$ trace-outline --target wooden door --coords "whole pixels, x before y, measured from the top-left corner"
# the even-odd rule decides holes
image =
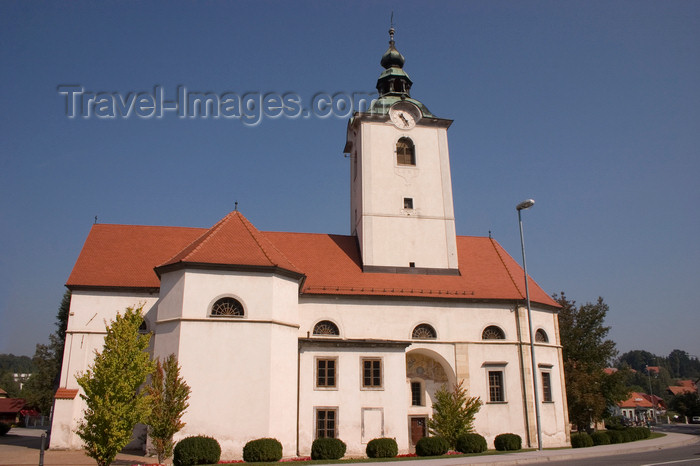
[[[411,418],[411,442],[413,446],[422,438],[426,436],[426,418],[422,417],[418,418],[414,417],[415,418]]]

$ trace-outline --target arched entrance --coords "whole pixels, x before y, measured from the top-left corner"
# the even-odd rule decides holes
[[[410,444],[412,450],[418,440],[428,434],[427,420],[432,413],[432,405],[435,393],[444,385],[450,386],[455,383],[456,378],[448,362],[440,355],[432,350],[422,349],[410,350],[406,355],[406,377],[408,389],[410,394],[408,411],[409,415],[408,423]]]

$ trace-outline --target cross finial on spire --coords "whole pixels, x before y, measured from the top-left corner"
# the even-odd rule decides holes
[[[393,19],[394,15],[393,11],[391,12],[390,27],[389,31],[390,37],[390,44],[394,45],[394,34],[395,32]]]

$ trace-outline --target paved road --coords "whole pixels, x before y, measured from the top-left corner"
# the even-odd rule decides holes
[[[495,456],[457,457],[451,458],[418,460],[402,463],[408,466],[456,466],[480,464],[499,465],[543,464],[568,466],[579,465],[595,465],[700,466],[700,425],[688,426],[681,425],[670,428],[658,428],[669,432],[666,437],[614,445],[599,446],[590,448],[518,452]],[[7,436],[0,438],[0,465],[37,465],[39,457],[40,431],[25,429],[12,429]],[[80,451],[58,451],[50,450],[46,452],[45,462],[47,466],[61,466],[94,465],[94,461]],[[129,465],[155,463],[155,459],[136,455],[121,453],[113,465]],[[375,466],[383,465],[396,466],[396,462],[390,463],[371,463]]]
[[[700,465],[700,444],[689,446],[637,453],[629,452],[622,455],[576,459],[572,459],[564,461],[545,462],[549,466],[592,466],[596,465],[625,466],[658,466],[662,465],[677,466],[696,466]],[[546,464],[544,463],[533,463],[536,464]]]

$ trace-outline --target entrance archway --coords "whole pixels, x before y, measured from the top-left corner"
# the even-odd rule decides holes
[[[449,387],[455,383],[456,379],[454,372],[447,361],[439,354],[431,350],[421,348],[409,351],[406,355],[406,375],[407,387],[410,393],[408,411],[409,415],[408,424],[410,444],[412,450],[418,440],[428,434],[427,421],[432,413],[432,404],[436,393],[444,384]]]

